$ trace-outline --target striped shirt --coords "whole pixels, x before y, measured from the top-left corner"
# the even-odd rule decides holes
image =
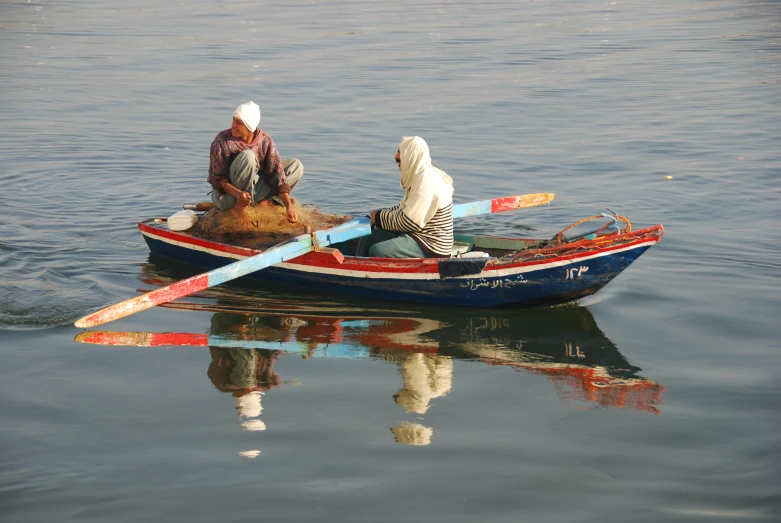
[[[413,222],[397,205],[391,208],[382,210],[377,213],[376,226],[382,229],[408,233],[429,257],[446,258],[451,257],[453,245],[453,225],[452,202],[445,207],[438,209],[428,222],[422,228]]]

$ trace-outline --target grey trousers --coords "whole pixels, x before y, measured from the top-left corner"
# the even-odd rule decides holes
[[[384,230],[375,228],[369,236],[365,236],[360,239],[356,251],[356,256],[362,257],[399,258],[425,258],[426,255],[415,240],[412,237],[405,233]]]
[[[283,202],[274,194],[274,190],[263,180],[259,176],[256,156],[252,151],[247,149],[238,154],[231,164],[229,173],[230,183],[239,190],[250,193],[253,197],[254,202],[269,199],[273,199],[279,203]],[[283,160],[283,166],[291,193],[304,174],[303,164],[297,159]],[[228,210],[234,207],[237,199],[230,195],[214,189],[211,194],[212,200],[216,207],[221,210]]]

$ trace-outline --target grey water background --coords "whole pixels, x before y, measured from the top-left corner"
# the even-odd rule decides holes
[[[739,521],[777,521],[781,512],[781,347],[779,343],[781,118],[779,104],[781,3],[774,1],[487,1],[135,2],[52,1],[0,4],[0,205],[0,517],[4,521],[251,521]],[[273,136],[283,157],[299,157],[307,170],[295,196],[330,212],[357,213],[396,203],[401,196],[393,157],[401,135],[420,135],[429,142],[434,163],[454,177],[457,202],[534,192],[556,192],[551,206],[459,221],[458,230],[544,237],[609,206],[639,226],[663,223],[668,234],[614,282],[576,307],[527,311],[431,308],[375,303],[237,283],[109,324],[105,331],[214,333],[224,314],[240,312],[227,331],[247,320],[267,326],[243,338],[271,349],[290,347],[290,333],[322,317],[344,319],[348,357],[312,357],[274,352],[274,382],[262,396],[261,430],[248,430],[233,394],[211,372],[221,359],[205,347],[113,347],[76,343],[75,318],[195,272],[151,258],[135,225],[143,218],[171,215],[184,203],[207,200],[208,147],[216,132],[228,127],[234,106],[251,98],[263,111],[261,127]],[[383,341],[367,341],[367,324],[408,317],[421,330],[398,334],[402,345],[439,352],[425,361],[382,356]],[[578,373],[602,375],[606,369],[632,384],[649,385],[659,397],[636,404],[578,388]],[[404,388],[429,391],[416,408],[393,398]],[[607,355],[604,361],[577,361],[580,348]],[[406,442],[398,427],[415,427],[424,438]],[[505,366],[485,355],[502,355]]]

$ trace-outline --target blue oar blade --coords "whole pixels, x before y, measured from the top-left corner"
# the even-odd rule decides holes
[[[453,205],[453,219],[485,214],[491,214],[491,200],[487,200],[483,201],[473,202]]]
[[[369,217],[356,217],[336,227],[317,231],[313,233],[315,240],[319,246],[325,246],[341,242],[368,235],[371,233],[371,223]]]

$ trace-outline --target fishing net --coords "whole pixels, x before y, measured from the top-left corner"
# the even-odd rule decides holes
[[[325,214],[313,206],[303,206],[297,202],[293,203],[294,210],[298,216],[298,223],[290,223],[287,219],[285,207],[269,200],[245,208],[245,217],[239,219],[230,211],[210,210],[200,218],[193,228],[188,232],[195,236],[210,240],[236,244],[257,249],[262,249],[306,232],[308,228],[313,231],[334,227],[350,219],[351,216]]]

